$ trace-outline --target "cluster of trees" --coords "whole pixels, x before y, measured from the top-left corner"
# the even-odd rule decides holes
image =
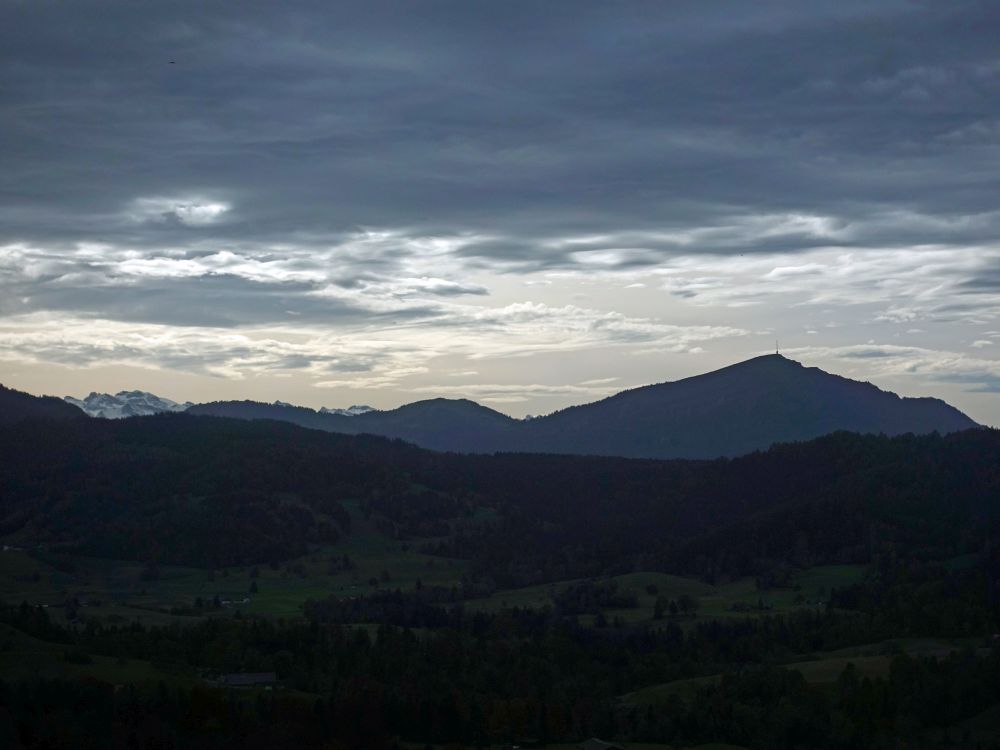
[[[50,396],[38,397],[0,385],[0,424],[8,425],[29,419],[61,420],[70,419],[81,420],[85,418],[84,412],[77,407],[58,398]]]
[[[952,570],[940,563],[905,560],[888,561],[881,558],[874,572],[866,581],[850,587],[834,589],[830,597],[830,607],[859,612],[871,618],[876,618],[899,637],[928,633],[957,637],[997,632],[997,600],[991,597],[991,577],[979,559],[968,561],[970,566]]]
[[[575,723],[585,733],[592,729],[639,741],[673,742],[678,746],[723,741],[758,750],[808,749],[857,750],[896,747],[992,749],[1000,744],[960,724],[1000,700],[1000,658],[995,654],[985,657],[958,655],[940,661],[896,656],[887,679],[863,679],[848,665],[832,692],[812,689],[797,672],[774,667],[754,668],[725,675],[719,683],[702,688],[688,699],[678,697],[659,706],[615,712],[583,700],[567,715],[555,693],[551,703],[513,700],[482,704],[474,699],[441,701],[430,695],[421,703],[422,715],[413,717],[415,731],[438,732],[468,746],[486,746],[494,737],[517,736],[507,728],[515,726],[542,732],[563,732]],[[356,680],[321,698],[285,693],[242,695],[201,687],[116,690],[100,683],[45,680],[31,683],[0,683],[0,744],[10,748],[186,748],[395,748],[401,746],[393,730],[401,717],[382,714],[385,691],[376,681]]]
[[[862,678],[852,663],[840,675],[833,690],[812,688],[799,672],[777,667],[754,667],[724,675],[718,683],[696,689],[686,700],[676,696],[659,707],[633,708],[621,720],[627,727],[627,735],[639,740],[666,741],[692,745],[707,742],[725,742],[749,748],[833,748],[837,749],[907,747],[934,748],[997,748],[1000,742],[975,732],[962,722],[994,706],[1000,699],[1000,650],[985,656],[958,652],[944,659],[914,658],[901,653],[892,659],[888,677],[876,679]]]
[[[395,486],[377,489],[361,500],[361,509],[367,518],[374,516],[379,521],[378,528],[389,537],[396,539],[443,537],[452,533],[453,527],[470,518],[475,510],[475,501],[470,493],[460,488],[447,492],[434,491],[425,487],[408,487],[404,477],[399,476]]]
[[[1000,432],[983,429],[950,435],[888,438],[843,433],[733,459],[710,461],[661,461],[510,454],[479,456],[435,453],[387,439],[314,432],[283,423],[249,422],[183,415],[116,421],[90,420],[18,424],[0,434],[0,494],[0,534],[103,556],[214,566],[268,562],[299,556],[310,544],[333,543],[350,531],[350,517],[340,502],[351,499],[392,538],[416,541],[421,551],[471,559],[475,577],[500,588],[610,575],[640,569],[696,575],[711,581],[749,575],[766,579],[788,566],[871,561],[881,554],[936,560],[983,551],[994,538],[994,498],[1000,494]]]
[[[348,499],[392,538],[428,552],[467,558],[471,572],[464,584],[308,602],[305,623],[209,617],[219,603],[203,602],[189,609],[197,622],[167,627],[115,626],[91,620],[63,629],[34,606],[0,606],[0,622],[45,641],[62,643],[75,660],[95,655],[142,659],[185,672],[275,671],[289,690],[263,698],[227,695],[208,688],[109,691],[100,686],[35,680],[0,686],[0,740],[13,735],[25,747],[391,746],[397,736],[416,742],[506,743],[521,737],[568,741],[595,735],[687,745],[712,740],[758,747],[878,748],[896,742],[962,742],[957,725],[1000,700],[997,654],[970,653],[941,662],[897,659],[888,679],[867,681],[848,671],[833,693],[813,689],[796,674],[773,666],[794,656],[912,636],[988,637],[1000,628],[1000,542],[995,515],[1000,489],[1000,433],[984,429],[955,435],[893,438],[841,434],[727,461],[655,461],[534,455],[467,456],[431,453],[396,441],[313,432],[283,424],[168,415],[117,422],[93,420],[17,424],[0,434],[0,534],[51,549],[145,560],[144,575],[155,576],[158,563],[273,565],[351,533]],[[830,606],[783,615],[763,612],[717,622],[688,618],[698,605],[692,597],[657,597],[653,624],[606,626],[602,609],[635,606],[638,597],[605,579],[611,575],[647,569],[698,576],[710,582],[755,575],[761,586],[784,586],[801,567],[834,562],[868,562],[872,572],[864,582],[830,592]],[[461,601],[499,589],[572,579],[544,608],[472,614]],[[624,707],[619,696],[653,684],[721,673],[731,675],[652,708]],[[328,558],[331,571],[355,567],[350,558],[336,551]],[[375,634],[353,626],[360,622],[379,625]],[[939,705],[929,706],[934,691],[946,692]]]
[[[497,510],[491,521],[455,526],[450,537],[423,544],[422,551],[471,559],[477,575],[491,578],[501,589],[648,569],[697,576],[711,583],[747,576],[759,577],[766,585],[780,585],[793,570],[820,564],[870,563],[881,555],[940,560],[997,548],[995,497],[1000,496],[1000,432],[984,429],[949,435],[887,437],[839,433],[802,444],[784,445],[739,458],[710,461],[654,461],[538,455],[457,456],[444,454],[408,454],[400,458],[417,482],[437,481],[467,488],[479,504]]]
[[[658,596],[654,605],[654,620],[661,620],[666,615],[671,617],[691,615],[695,614],[699,606],[698,600],[688,594],[683,594],[675,600],[662,596]]]
[[[378,623],[407,628],[440,628],[455,624],[461,618],[462,610],[458,607],[444,607],[442,603],[459,599],[458,591],[435,587],[423,587],[416,592],[381,591],[349,598],[331,596],[323,600],[308,600],[304,606],[305,616],[314,622],[350,624],[357,623]]]
[[[305,431],[280,425],[272,426],[192,418],[153,418],[149,420],[77,420],[54,423],[21,423],[0,433],[0,497],[0,532],[28,545],[104,557],[193,565],[210,568],[285,560],[304,554],[311,544],[332,544],[350,531],[350,517],[339,501],[375,493],[384,484],[381,468],[353,446]]]
[[[615,609],[634,608],[638,606],[638,598],[634,591],[621,589],[615,580],[601,581],[588,580],[573,583],[552,592],[551,598],[558,611],[566,615],[589,614],[598,614],[604,609]]]
[[[875,643],[895,632],[893,620],[861,610],[812,612],[680,625],[669,620],[658,629],[591,629],[551,610],[513,609],[487,615],[450,608],[446,622],[428,623],[419,635],[409,628],[381,624],[376,632],[329,623],[316,611],[310,624],[214,619],[185,627],[106,626],[92,621],[84,628],[68,629],[52,624],[41,608],[0,606],[0,620],[65,644],[67,653],[145,659],[174,672],[276,671],[287,690],[265,696],[188,687],[114,691],[93,685],[27,682],[0,686],[0,735],[15,733],[25,747],[159,746],[164,747],[252,746],[316,747],[338,742],[348,747],[391,747],[397,738],[420,742],[501,743],[525,737],[564,742],[595,735],[687,745],[723,741],[755,748],[881,748],[903,740],[932,748],[933,731],[950,728],[953,741],[964,737],[960,724],[1000,701],[1000,650],[968,650],[943,660],[896,657],[888,679],[863,679],[848,667],[833,693],[807,685],[799,673],[772,665],[795,654]],[[620,702],[620,695],[651,685],[722,672],[726,676],[650,706]],[[931,635],[936,622],[930,617],[912,624],[914,634]]]

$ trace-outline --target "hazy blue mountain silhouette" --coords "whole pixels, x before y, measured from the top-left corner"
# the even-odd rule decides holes
[[[978,426],[967,415],[936,398],[903,398],[869,384],[834,375],[775,354],[758,357],[704,375],[628,390],[594,403],[572,407],[527,421],[516,420],[468,400],[433,399],[351,417],[320,413],[305,408],[242,402],[219,402],[191,407],[189,413],[252,419],[276,419],[318,429],[353,434],[368,433],[400,438],[428,448],[460,452],[518,451],[656,458],[703,458],[740,455],[781,442],[806,440],[840,430],[862,433],[906,434],[947,433]]]
[[[453,399],[435,398],[405,405],[393,410],[371,412],[348,418],[357,421],[354,431],[400,438],[429,449],[462,452],[487,452],[515,448],[521,435],[522,422],[468,399]]]
[[[246,401],[236,402],[217,402],[190,407],[186,413],[247,419],[272,419],[290,422],[306,427],[347,434],[372,434],[401,439],[434,450],[465,452],[489,452],[515,448],[520,440],[522,422],[466,399],[437,398],[411,403],[390,411],[373,411],[353,416],[323,413],[302,407]]]
[[[10,424],[27,419],[61,419],[84,418],[86,414],[77,407],[58,398],[50,396],[36,396],[23,392],[7,388],[0,384],[0,424]]]
[[[775,354],[758,357],[707,374],[626,391],[598,402],[565,409],[525,425],[533,451],[620,455],[636,457],[709,457],[744,454],[780,442],[806,440],[839,430],[892,435],[908,433],[952,432],[976,426],[974,421],[942,400],[930,398],[903,398],[869,384],[834,375]]]

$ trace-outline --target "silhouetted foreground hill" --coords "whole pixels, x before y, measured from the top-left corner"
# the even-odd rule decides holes
[[[44,544],[97,556],[212,566],[274,561],[300,555],[313,543],[333,544],[352,529],[340,501],[357,501],[389,536],[421,545],[430,553],[472,559],[478,576],[507,586],[632,570],[634,566],[708,575],[753,573],[765,561],[799,558],[798,563],[868,561],[877,539],[889,539],[897,550],[933,548],[936,555],[954,556],[982,548],[1000,493],[1000,432],[978,428],[953,435],[891,438],[838,433],[807,443],[787,444],[736,459],[666,461],[523,454],[467,455],[434,452],[377,437],[335,435],[270,421],[250,422],[180,414],[128,419],[20,423],[0,433],[0,536],[17,544]]]
[[[382,437],[336,435],[283,423],[170,414],[129,419],[27,420],[0,429],[0,538],[26,551],[3,551],[10,602],[1,602],[0,728],[9,747],[297,748],[430,746],[486,747],[522,736],[574,745],[591,736],[692,747],[715,741],[748,748],[996,748],[995,712],[1000,698],[1000,558],[996,518],[1000,493],[1000,432],[989,429],[896,438],[841,432],[729,460],[659,460],[507,453],[491,455],[434,452]],[[250,590],[254,605],[282,600],[292,589],[311,593],[298,618],[245,613],[199,595],[205,578],[220,592]],[[398,547],[408,569],[462,571],[444,585],[357,576],[354,555],[383,560]],[[203,683],[198,674],[275,676],[287,690],[227,689]],[[144,624],[118,615],[123,590],[163,621]],[[547,599],[522,599],[514,588],[542,583]],[[988,743],[969,742],[968,722],[986,726]],[[65,604],[32,605],[55,584]],[[328,564],[345,573],[340,586],[315,571]],[[170,561],[218,570],[222,573],[160,568]],[[97,591],[117,602],[106,619]]]
[[[0,385],[0,424],[10,424],[27,419],[68,419],[81,418],[85,416],[84,412],[75,406],[55,397],[47,396],[40,397],[8,388]]]
[[[707,458],[739,455],[777,443],[810,439],[839,430],[886,435],[948,433],[976,426],[974,421],[938,398],[903,398],[874,386],[809,368],[779,355],[767,355],[696,377],[629,390],[598,402],[570,408],[528,421],[519,421],[467,400],[436,399],[412,403],[391,411],[375,411],[351,417],[319,413],[307,408],[246,402],[220,402],[193,406],[188,413],[246,419],[279,419],[312,428],[351,434],[374,434],[397,437],[431,449],[470,453],[505,451],[621,456],[643,458]]]

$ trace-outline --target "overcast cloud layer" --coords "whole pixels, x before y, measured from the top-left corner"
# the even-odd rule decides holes
[[[629,387],[703,372],[772,349],[776,338],[791,357],[910,395],[940,395],[985,423],[1000,424],[1000,9],[996,2],[568,2],[276,3],[19,1],[0,1],[0,381],[35,392],[80,393],[143,387],[180,401],[235,397],[335,406],[362,401],[385,407],[434,395],[471,397],[516,415],[543,412]]]

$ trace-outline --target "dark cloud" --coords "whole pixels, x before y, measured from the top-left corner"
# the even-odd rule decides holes
[[[472,230],[516,238],[508,246],[522,257],[538,239],[582,232],[714,225],[722,216],[785,212],[817,213],[849,222],[891,208],[945,217],[992,210],[997,177],[985,155],[996,149],[1000,68],[994,40],[1000,12],[994,3],[825,3],[571,3],[294,4],[250,3],[7,3],[0,14],[4,94],[0,122],[6,165],[0,178],[6,239],[74,241],[85,238],[168,245],[205,235],[231,241],[327,237],[367,226]],[[193,195],[233,204],[225,221],[196,228],[174,220],[136,225],[122,218],[135,199]],[[788,237],[779,248],[809,245]]]
[[[405,320],[433,318],[440,313],[427,306],[398,307],[390,311],[382,312],[355,302],[317,293],[316,285],[292,282],[278,283],[257,282],[229,275],[204,275],[188,278],[149,279],[112,284],[104,281],[76,283],[62,279],[38,280],[7,285],[8,292],[0,303],[0,315],[26,314],[44,310],[72,313],[80,316],[178,326],[234,327],[282,323],[290,325],[310,324],[345,325],[367,323],[387,325]]]
[[[920,362],[946,357],[956,324],[970,343],[1000,314],[997,256],[1000,132],[1000,4],[985,0],[652,1],[366,2],[177,0],[167,3],[35,0],[0,4],[0,322],[0,355],[40,362],[139,364],[232,376],[255,370],[317,374],[328,387],[347,387],[365,373],[370,387],[394,387],[446,354],[453,358],[590,350],[598,345],[694,352],[701,342],[800,325],[828,346],[897,339],[897,326],[940,324]],[[995,371],[986,361],[958,368],[968,383],[992,391]],[[841,356],[873,368],[892,363],[873,348]],[[485,373],[495,398],[510,396],[494,373]],[[178,329],[147,336],[141,326]]]

